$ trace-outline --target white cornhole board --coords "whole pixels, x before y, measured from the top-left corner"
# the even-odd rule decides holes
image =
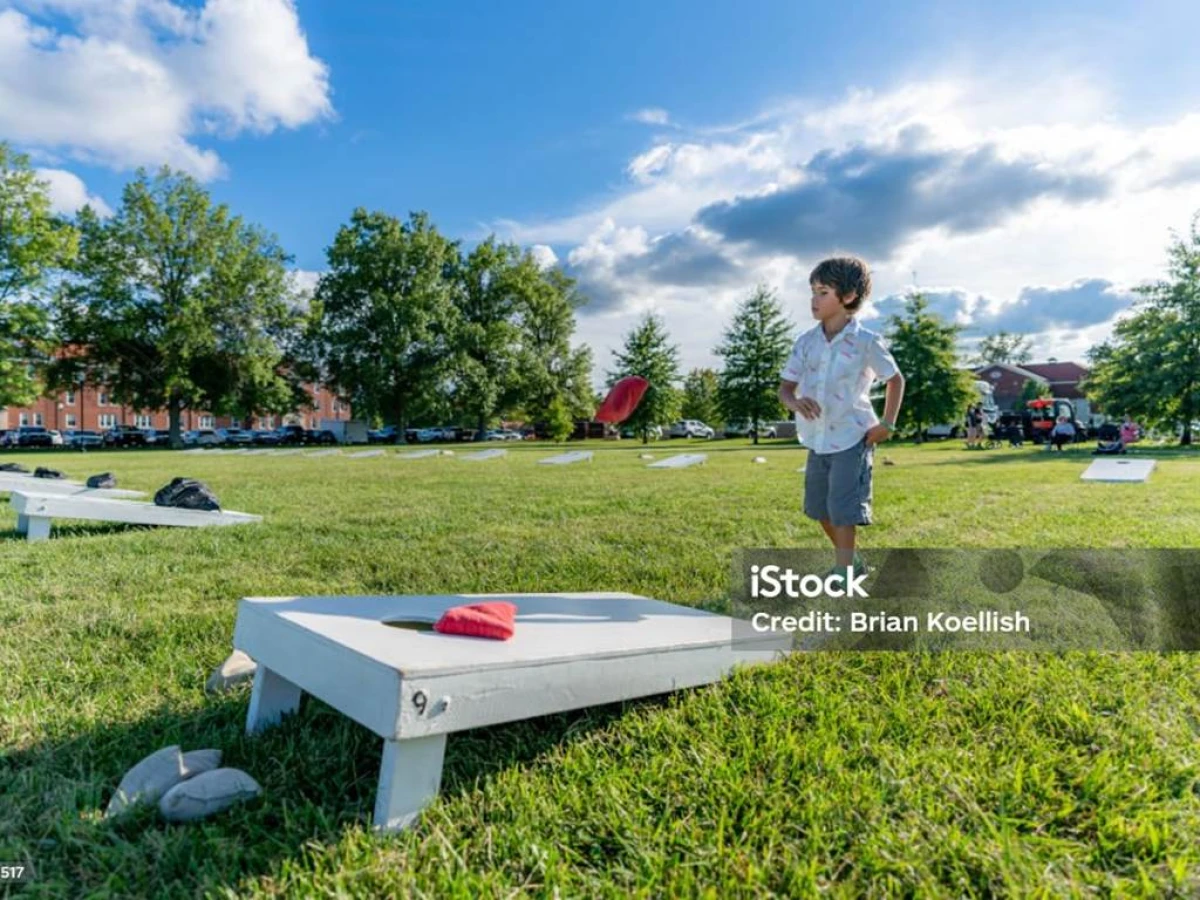
[[[115,488],[88,488],[84,483],[63,479],[47,479],[14,473],[0,472],[0,493],[20,491],[50,495],[80,495],[104,498],[140,498],[145,496],[145,492]]]
[[[333,449],[321,450],[306,454],[306,458],[316,458],[325,457],[333,455],[340,455],[341,453],[340,449]]]
[[[246,733],[254,734],[297,710],[304,691],[318,698],[385,739],[374,813],[374,827],[394,831],[409,826],[439,791],[446,734],[717,682],[739,663],[767,663],[792,647],[790,634],[764,634],[733,642],[734,619],[621,592],[512,595],[251,597],[240,600],[233,645],[258,663],[247,718]],[[507,600],[518,607],[515,637],[508,641],[441,635],[429,628],[447,608],[488,600]],[[387,622],[423,623],[424,628],[388,626]]]
[[[483,461],[501,457],[506,455],[507,451],[502,449],[488,449],[464,455],[458,458],[467,461]]]
[[[204,448],[192,448],[181,452],[188,454],[193,455],[196,454],[201,454],[207,452]]]
[[[276,449],[271,451],[270,455],[274,457],[288,456],[301,454],[304,450],[297,448],[291,448],[289,449]]]
[[[1145,459],[1134,460],[1126,459],[1098,459],[1093,461],[1087,470],[1080,476],[1083,481],[1116,482],[1145,482],[1148,478],[1155,466],[1155,460]]]
[[[428,449],[424,450],[420,450],[403,453],[398,454],[400,458],[407,459],[422,459],[440,455],[442,451],[435,449]]]
[[[151,503],[117,499],[98,498],[79,494],[52,496],[14,490],[10,502],[18,516],[18,532],[26,535],[29,542],[49,539],[52,519],[59,518],[159,526],[191,527],[228,526],[262,522],[261,516],[229,511],[206,511],[161,507]]]
[[[684,468],[703,463],[707,460],[707,454],[680,454],[650,464],[645,468]]]
[[[362,451],[346,455],[348,459],[355,459],[379,457],[385,455],[385,451],[378,449],[376,450]]]
[[[567,465],[583,461],[591,461],[593,458],[593,451],[573,451],[541,459],[537,463],[547,465]]]
[[[252,456],[263,455],[267,454],[271,452],[268,448],[259,448],[245,451],[245,455]]]

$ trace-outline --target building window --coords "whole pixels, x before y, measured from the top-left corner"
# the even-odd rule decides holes
[[[44,425],[43,416],[41,413],[35,413],[33,417],[34,421],[33,424],[40,427]]]
[[[28,426],[29,422],[29,413],[19,413],[19,426],[24,427]]]
[[[98,417],[98,425],[100,429],[115,428],[117,424],[117,418],[115,414],[100,414]]]
[[[198,428],[203,429],[212,429],[214,426],[214,416],[198,416]]]
[[[75,405],[75,391],[67,391],[65,395],[65,401],[64,401],[66,405]]]
[[[68,429],[74,429],[77,423],[76,416],[73,414],[65,414],[65,427]]]
[[[97,406],[106,406],[110,405],[109,400],[109,396],[107,393],[101,392],[98,396]]]
[[[139,428],[153,428],[153,415],[137,415],[135,418],[135,426]]]

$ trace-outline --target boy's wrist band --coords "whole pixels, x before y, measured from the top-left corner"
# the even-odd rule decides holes
[[[891,432],[895,432],[896,428],[895,423],[885,419],[880,422]]]

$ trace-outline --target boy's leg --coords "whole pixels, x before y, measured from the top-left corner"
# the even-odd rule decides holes
[[[833,540],[837,553],[837,561],[839,568],[857,563],[856,545],[857,527],[871,524],[873,488],[872,480],[874,448],[867,445],[865,439],[856,446],[833,455],[829,481],[830,485],[828,508]]]

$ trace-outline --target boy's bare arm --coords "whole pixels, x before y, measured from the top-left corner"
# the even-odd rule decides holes
[[[820,415],[820,405],[811,398],[797,398],[796,394],[797,382],[782,380],[778,394],[781,403],[788,409],[800,414],[807,419],[814,419]]]
[[[905,385],[905,381],[902,374],[897,372],[894,376],[886,381],[885,406],[881,423],[870,429],[867,433],[867,441],[872,444],[879,443],[890,438],[895,429],[898,414],[902,403]]]

